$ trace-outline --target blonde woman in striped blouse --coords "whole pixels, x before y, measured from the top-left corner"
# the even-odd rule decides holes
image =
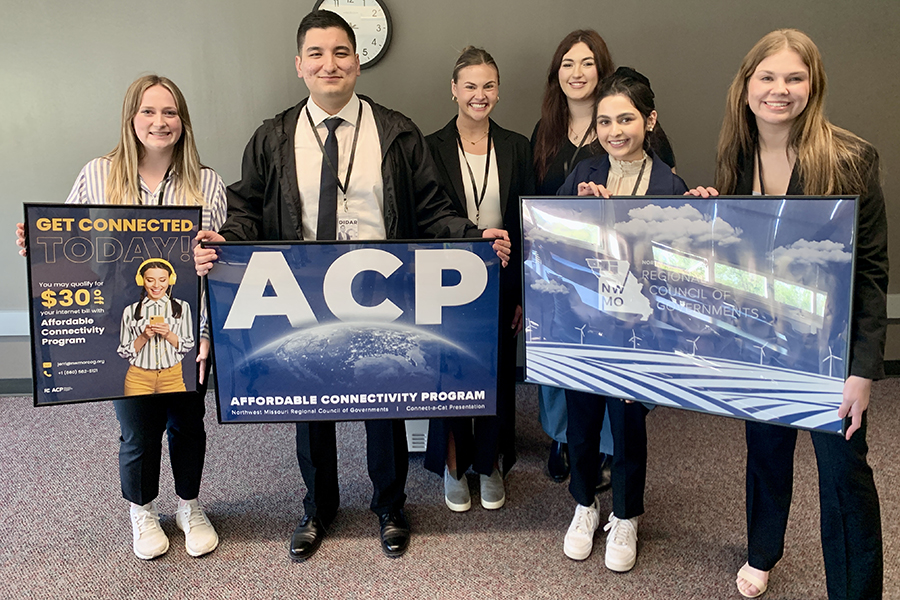
[[[81,171],[66,202],[81,204],[149,205],[186,205],[203,207],[203,230],[217,230],[224,223],[226,208],[224,183],[217,174],[200,163],[185,99],[175,84],[164,76],[148,75],[135,80],[129,87],[123,104],[120,141],[113,151],[88,163]],[[197,355],[199,389],[161,395],[126,398],[113,401],[121,430],[119,457],[119,469],[123,497],[131,502],[130,513],[133,532],[133,551],[140,559],[150,560],[168,551],[169,541],[160,526],[155,500],[158,494],[163,432],[168,434],[168,445],[178,503],[175,522],[185,533],[185,548],[191,556],[202,556],[218,546],[218,536],[197,500],[206,449],[206,436],[203,424],[206,368],[210,340],[201,337]],[[17,240],[21,255],[25,253],[24,225],[17,224]],[[187,338],[180,338],[182,348]]]

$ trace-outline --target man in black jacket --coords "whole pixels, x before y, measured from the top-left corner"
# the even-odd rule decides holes
[[[197,239],[209,241],[238,240],[245,241],[335,239],[338,219],[361,240],[479,237],[497,238],[493,247],[505,264],[509,256],[509,237],[500,229],[481,230],[455,212],[443,189],[422,134],[408,118],[353,92],[360,69],[353,30],[338,14],[323,10],[310,13],[302,20],[298,32],[297,72],[309,89],[310,97],[266,122],[255,133],[244,151],[241,180],[228,187],[228,218],[218,234],[201,230]],[[335,426],[334,422],[297,422],[297,457],[308,492],[304,500],[305,515],[290,538],[289,555],[295,561],[304,561],[316,552],[339,507]],[[409,543],[409,523],[403,511],[408,458],[404,423],[399,420],[366,421],[368,470],[374,487],[371,509],[379,516],[382,549],[389,558],[403,555]],[[216,250],[197,246],[194,251],[198,274],[202,276],[212,268]]]

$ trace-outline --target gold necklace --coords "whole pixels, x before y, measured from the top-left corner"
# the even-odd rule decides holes
[[[469,143],[474,146],[475,145],[487,137],[489,130],[487,130],[483,133],[481,137],[474,141],[471,140],[462,135],[462,133],[458,131],[458,132],[461,138]]]
[[[584,138],[585,138],[587,134],[590,129],[590,123],[588,125],[580,136],[570,125],[569,130],[571,134],[570,138],[572,142],[576,144]]]

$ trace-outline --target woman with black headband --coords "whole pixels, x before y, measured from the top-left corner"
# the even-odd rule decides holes
[[[566,394],[568,417],[568,440],[571,469],[570,491],[578,504],[564,542],[564,553],[574,560],[585,560],[590,554],[600,518],[595,492],[598,464],[597,448],[600,441],[604,410],[608,409],[614,446],[612,465],[613,510],[604,529],[609,532],[606,545],[605,564],[611,571],[626,572],[634,566],[637,555],[637,535],[639,519],[644,511],[643,501],[646,475],[647,447],[645,418],[648,409],[640,403],[578,391],[568,390]],[[613,75],[603,81],[598,88],[596,111],[596,135],[606,154],[579,163],[560,189],[559,194],[603,197],[637,195],[681,195],[689,188],[653,150],[660,144],[653,93],[648,78],[627,67],[620,67]]]

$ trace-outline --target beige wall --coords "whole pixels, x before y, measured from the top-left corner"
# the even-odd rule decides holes
[[[394,20],[394,40],[388,55],[374,68],[363,72],[357,89],[411,116],[427,134],[441,126],[455,113],[449,90],[450,73],[458,51],[468,44],[484,46],[496,57],[502,73],[501,102],[494,116],[503,125],[529,136],[535,123],[548,63],[558,40],[573,28],[596,28],[607,41],[616,63],[633,66],[651,78],[661,119],[675,147],[681,176],[691,185],[710,183],[725,90],[741,59],[757,39],[774,28],[790,26],[806,30],[821,47],[830,81],[829,114],[833,121],[868,139],[880,149],[892,230],[900,216],[895,198],[900,190],[900,122],[896,110],[900,88],[900,56],[895,35],[900,29],[900,3],[895,0],[842,1],[648,0],[620,3],[579,0],[473,1],[386,0]],[[25,264],[14,255],[11,231],[22,216],[22,202],[63,202],[79,169],[91,158],[109,151],[116,143],[122,97],[129,82],[145,72],[158,72],[175,80],[187,96],[203,162],[219,171],[227,183],[238,178],[240,154],[253,129],[263,120],[306,96],[293,68],[296,26],[314,2],[274,0],[258,2],[94,0],[82,3],[59,0],[2,0],[0,26],[0,182],[0,230],[9,232],[8,260],[0,261],[0,277],[7,283],[0,297],[0,311],[26,311]],[[0,378],[31,376],[9,352],[12,347],[27,355],[27,343],[21,338],[0,346]],[[900,243],[891,248],[895,275],[900,273]],[[890,289],[900,293],[900,275]]]

